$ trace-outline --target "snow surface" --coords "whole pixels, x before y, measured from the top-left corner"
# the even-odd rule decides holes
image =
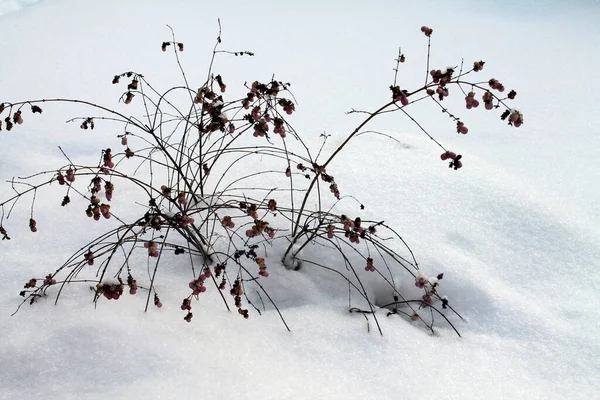
[[[41,0],[0,0],[0,16],[16,11],[19,11],[26,7],[37,3]]]
[[[454,103],[469,128],[469,135],[458,137],[447,117],[415,104],[414,113],[443,144],[464,154],[464,169],[455,173],[438,160],[439,150],[401,115],[393,114],[377,120],[370,127],[394,136],[400,143],[378,136],[360,136],[330,167],[344,192],[357,196],[366,207],[361,216],[381,219],[398,228],[411,245],[424,272],[445,272],[444,291],[468,322],[456,321],[462,340],[440,322],[436,336],[399,318],[379,318],[385,336],[367,332],[365,318],[347,311],[347,285],[327,275],[307,269],[294,272],[270,264],[267,285],[293,331],[288,334],[273,309],[245,320],[225,310],[216,294],[209,292],[190,325],[183,322],[179,307],[187,274],[175,265],[161,271],[165,307],[144,314],[142,297],[132,296],[94,308],[83,287],[69,289],[57,307],[43,301],[9,318],[20,301],[18,291],[29,278],[51,271],[96,232],[86,219],[74,219],[56,203],[57,196],[41,194],[36,206],[40,231],[34,236],[27,231],[28,204],[18,206],[9,229],[13,240],[0,243],[0,398],[93,399],[99,398],[320,399],[414,399],[432,396],[439,399],[600,399],[599,287],[597,273],[600,263],[600,173],[596,163],[600,138],[597,75],[600,7],[593,1],[570,2],[568,10],[559,2],[510,2],[502,8],[495,2],[459,1],[449,9],[446,2],[295,2],[201,2],[144,0],[88,2],[72,0],[47,0],[26,8],[30,1],[0,1],[1,101],[60,96],[86,98],[115,105],[117,94],[109,81],[115,73],[137,69],[155,83],[166,87],[178,78],[171,58],[159,52],[159,43],[169,38],[168,22],[187,48],[181,57],[190,78],[201,83],[215,35],[217,17],[222,18],[224,48],[255,51],[255,58],[217,59],[216,68],[233,88],[251,80],[277,77],[291,84],[300,105],[291,122],[318,147],[320,132],[333,134],[325,149],[331,152],[360,119],[343,113],[352,108],[371,110],[386,101],[398,45],[408,57],[399,77],[401,85],[416,86],[423,80],[425,42],[418,28],[424,23],[434,28],[432,67],[481,59],[487,62],[483,72],[518,90],[516,105],[526,114],[523,128],[510,129],[482,110],[465,111],[460,97]],[[46,107],[43,115],[12,132],[1,131],[0,180],[64,164],[57,145],[79,160],[89,159],[116,137],[113,131],[84,132],[63,121],[85,111],[76,107]],[[0,199],[11,193],[9,184],[0,184]],[[377,296],[375,284],[367,289]]]

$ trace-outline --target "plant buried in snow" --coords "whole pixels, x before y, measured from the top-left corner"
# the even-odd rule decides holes
[[[442,302],[442,309],[449,307],[447,300],[437,294],[438,282],[423,277],[413,256],[411,261],[386,244],[379,235],[386,231],[406,244],[404,240],[382,221],[370,221],[339,215],[319,195],[317,206],[311,210],[308,200],[315,186],[326,185],[334,205],[344,200],[337,181],[326,168],[339,152],[374,116],[390,111],[406,110],[417,93],[424,92],[439,105],[452,97],[451,86],[467,87],[465,103],[467,109],[477,108],[481,99],[486,109],[505,108],[500,118],[516,128],[523,124],[523,114],[506,106],[505,101],[515,99],[516,92],[512,89],[506,97],[498,97],[506,89],[494,77],[485,84],[465,82],[465,75],[483,70],[484,61],[475,61],[471,70],[464,72],[454,67],[428,70],[425,85],[411,91],[393,81],[391,101],[369,116],[346,139],[326,161],[320,163],[286,119],[297,111],[288,83],[273,79],[263,82],[256,80],[245,86],[243,95],[227,100],[230,92],[222,75],[209,71],[208,78],[200,87],[174,87],[161,94],[139,73],[130,71],[112,76],[112,83],[123,90],[120,98],[126,108],[139,100],[147,109],[142,118],[128,117],[121,111],[78,100],[46,100],[47,102],[84,103],[96,113],[102,111],[109,115],[75,118],[82,130],[94,129],[97,120],[110,119],[124,124],[124,132],[117,134],[118,145],[127,147],[122,151],[113,151],[113,141],[103,150],[100,163],[96,166],[69,164],[52,172],[50,180],[33,185],[26,181],[11,181],[13,185],[27,185],[26,189],[1,204],[0,233],[4,239],[10,239],[3,225],[5,207],[55,181],[65,190],[62,206],[78,202],[82,207],[68,207],[96,220],[111,219],[112,224],[108,231],[81,248],[71,259],[43,279],[31,279],[20,294],[32,303],[44,295],[50,286],[57,284],[55,276],[68,271],[62,285],[74,281],[85,268],[97,266],[97,283],[92,288],[96,302],[103,298],[118,301],[127,286],[130,294],[146,293],[146,311],[151,301],[158,308],[164,306],[156,292],[155,275],[160,265],[173,257],[189,253],[192,272],[199,263],[200,270],[187,284],[190,292],[181,303],[185,321],[192,322],[192,303],[213,284],[220,293],[228,287],[239,314],[248,319],[250,311],[243,307],[243,298],[258,311],[247,296],[244,285],[254,285],[279,309],[258,281],[282,272],[273,266],[268,272],[266,254],[261,254],[261,247],[279,241],[278,232],[291,232],[291,240],[282,260],[286,267],[296,255],[298,242],[315,243],[326,242],[350,262],[344,249],[350,246],[360,254],[366,250],[364,271],[379,276],[398,268],[414,275],[416,285],[426,291],[420,299],[405,300],[404,304],[434,307],[435,300]],[[289,193],[276,199],[261,182],[263,175],[274,172],[261,166],[264,157],[281,163],[278,174],[289,184]],[[0,113],[7,112],[2,128],[9,131],[25,122],[23,106],[30,105],[32,114],[42,114],[42,109],[34,102],[0,103]],[[125,205],[126,198],[113,198],[116,186],[121,182],[135,186],[148,195],[145,200],[136,200],[132,209]],[[130,256],[144,249],[148,269],[155,272],[142,285],[134,278],[131,271],[138,267]],[[178,109],[167,98],[179,88],[189,96],[189,108]],[[242,179],[227,174],[246,158],[257,160]],[[173,38],[160,44],[162,51],[172,48],[179,66],[184,45]],[[462,168],[462,156],[440,146],[444,151],[441,156],[455,170]],[[132,173],[132,162],[149,167],[150,174],[144,178]],[[291,139],[297,140],[306,151],[301,154],[290,151],[284,142]],[[466,124],[442,108],[456,123],[456,132],[465,135],[468,131]],[[375,249],[388,255],[394,263],[376,260],[369,254]],[[135,209],[142,211],[128,223],[123,215],[112,219],[113,212],[125,214]],[[222,52],[216,48],[213,54],[254,55],[248,51]],[[33,233],[38,229],[32,206],[29,227]],[[287,201],[297,187],[301,187],[299,202]],[[257,178],[255,189],[245,189],[240,183]],[[226,172],[214,177],[211,171],[222,163]],[[424,25],[421,30],[430,42],[433,30]],[[115,254],[125,254],[125,264],[117,265]],[[401,52],[396,60],[399,65],[408,59]],[[357,294],[373,304],[366,294],[355,287]],[[422,319],[414,308],[410,319]]]

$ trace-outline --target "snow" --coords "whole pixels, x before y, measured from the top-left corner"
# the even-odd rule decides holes
[[[0,0],[0,16],[11,13],[12,12],[19,11],[28,6],[38,3],[41,0]]]
[[[356,138],[328,168],[344,193],[356,196],[367,207],[362,211],[348,201],[348,213],[385,221],[401,232],[429,277],[444,271],[443,292],[467,321],[453,320],[463,337],[459,338],[439,320],[435,335],[400,318],[378,315],[384,336],[377,334],[374,321],[348,311],[347,284],[332,275],[303,265],[299,271],[288,270],[278,263],[280,249],[274,249],[265,284],[292,331],[288,333],[272,306],[247,320],[226,311],[213,289],[195,306],[193,323],[185,324],[179,305],[187,287],[188,271],[173,263],[159,271],[163,308],[143,313],[144,296],[126,296],[117,302],[102,302],[95,310],[86,287],[68,288],[57,307],[47,300],[11,316],[21,300],[17,293],[28,279],[53,270],[96,233],[93,224],[57,206],[61,192],[41,193],[36,206],[39,232],[33,236],[27,229],[28,203],[20,204],[11,218],[11,240],[0,243],[0,398],[94,399],[98,398],[231,399],[415,399],[430,395],[440,399],[590,399],[600,397],[599,283],[600,251],[599,170],[596,166],[600,120],[596,100],[598,55],[593,52],[600,38],[598,2],[572,2],[567,10],[561,2],[512,2],[512,10],[492,2],[460,1],[449,10],[445,2],[420,2],[409,6],[390,1],[367,4],[340,2],[221,2],[201,5],[184,0],[104,1],[49,0],[45,1],[0,1],[0,25],[6,37],[0,44],[1,101],[60,96],[79,97],[115,105],[118,93],[109,83],[114,74],[135,69],[163,88],[179,78],[172,58],[159,51],[160,42],[169,39],[168,23],[186,47],[181,56],[189,78],[202,83],[220,16],[225,49],[255,51],[256,57],[218,58],[216,67],[232,89],[255,79],[269,79],[272,74],[289,83],[299,103],[291,122],[316,149],[321,132],[332,134],[324,151],[332,152],[361,117],[343,114],[351,108],[373,110],[387,100],[398,45],[408,58],[399,75],[401,85],[416,86],[423,80],[425,41],[418,29],[423,23],[433,28],[431,66],[485,59],[484,78],[493,76],[518,93],[515,105],[525,114],[525,124],[517,130],[506,126],[482,109],[465,111],[461,95],[452,103],[469,128],[468,135],[456,135],[452,122],[430,106],[415,105],[413,115],[449,148],[464,155],[464,168],[451,172],[439,158],[439,149],[399,113],[385,116],[368,127],[398,139],[366,134]],[[57,145],[79,160],[96,159],[100,150],[119,133],[108,128],[85,132],[63,121],[86,111],[79,107],[46,106],[43,116],[30,117],[18,130],[1,132],[0,180],[65,164]],[[362,271],[368,290],[375,298],[387,295],[367,272]],[[335,257],[308,246],[302,252],[336,266]],[[399,288],[414,288],[414,282],[398,274]],[[8,197],[10,184],[0,183],[0,199]]]

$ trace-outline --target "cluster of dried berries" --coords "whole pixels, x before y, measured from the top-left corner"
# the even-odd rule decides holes
[[[112,82],[113,84],[117,84],[120,82],[120,78],[125,76],[129,78],[133,76],[132,81],[128,84],[127,88],[128,92],[125,94],[125,98],[124,103],[129,105],[135,96],[131,91],[134,90],[138,90],[138,77],[141,77],[141,75],[137,75],[130,71],[119,75],[114,75]]]
[[[240,202],[239,205],[240,209],[245,210],[246,214],[248,215],[254,219],[258,219],[258,210],[256,205],[244,202]]]
[[[90,199],[90,203],[86,210],[86,215],[91,218],[97,221],[99,220],[101,216],[108,220],[111,216],[110,211],[110,205],[104,203],[100,204],[100,200],[97,196],[92,195]]]
[[[249,229],[245,232],[247,237],[255,237],[263,234],[267,234],[270,238],[274,238],[275,234],[275,230],[273,228],[269,227],[269,223],[265,221],[259,220],[255,220],[255,224]]]
[[[162,225],[164,221],[161,219],[160,215],[156,215],[150,216],[152,215],[148,214],[146,216],[146,221],[151,227],[153,229],[160,231],[162,227]]]
[[[192,301],[188,298],[186,297],[181,304],[181,309],[184,311],[191,311],[192,309]],[[188,322],[190,322],[189,320]]]
[[[90,182],[90,192],[94,195],[98,193],[102,190],[102,184],[101,186],[102,180],[100,177],[96,176],[97,177],[92,178]]]
[[[148,255],[151,257],[159,257],[160,254],[158,248],[158,243],[153,241],[148,241],[144,243],[144,247],[148,249]]]
[[[250,119],[248,119],[252,122],[255,121],[259,121],[261,118],[261,110],[259,106],[255,106],[250,114]]]
[[[466,134],[468,133],[468,129],[464,124],[462,121],[458,121],[456,127],[457,133],[462,134]]]
[[[103,217],[106,219],[110,219],[111,216],[110,211],[110,205],[103,203],[101,205],[100,203],[99,209],[102,216]]]
[[[422,297],[422,301],[427,305],[431,305],[432,303],[432,299],[430,294],[429,293],[425,293]]]
[[[124,290],[124,286],[122,282],[117,283],[98,283],[96,286],[96,292],[98,295],[102,295],[109,300],[113,299],[118,300],[123,293]]]
[[[189,288],[193,290],[193,295],[198,295],[206,291],[206,287],[204,285],[204,281],[209,278],[211,277],[211,273],[210,268],[206,267],[203,270],[203,272],[198,278],[193,280],[189,282]]]
[[[261,257],[257,257],[255,260],[259,267],[259,275],[264,277],[268,277],[269,276],[269,272],[267,271],[267,267],[265,259]]]
[[[12,121],[9,115],[3,120],[6,124],[6,130],[11,131],[15,124],[22,124],[23,120],[22,111],[19,109],[13,114]],[[36,105],[31,105],[31,109],[32,113],[42,113],[42,109]],[[0,115],[5,109],[5,105],[2,101],[0,104]],[[0,119],[0,132],[2,129],[2,122]],[[11,108],[12,111],[12,105]]]
[[[71,183],[75,181],[75,171],[73,168],[69,168],[66,172],[66,180]]]
[[[171,193],[171,189],[169,188],[165,185],[161,185],[161,190],[162,194],[166,197],[169,197]]]
[[[193,218],[186,215],[182,215],[180,221],[180,225],[185,227],[194,223],[194,219]]]
[[[268,124],[264,118],[259,119],[254,125],[254,131],[253,136],[256,137],[263,137],[268,134],[266,133],[270,130]]]
[[[43,284],[48,286],[56,284],[58,282],[53,278],[52,274],[48,274],[43,281]]]
[[[334,225],[330,224],[326,227],[327,236],[330,240],[331,239],[334,237],[335,227]]]
[[[161,303],[160,299],[156,293],[154,295],[154,304],[157,308],[161,308],[162,306],[162,301]]]
[[[450,159],[449,168],[453,168],[455,170],[460,169],[462,166],[462,162],[461,160],[462,156],[455,153],[451,151],[445,151],[447,152],[441,154],[440,158],[444,161]]]
[[[523,119],[523,114],[517,110],[512,110],[509,116],[508,117],[508,121],[509,125],[513,124],[512,125],[518,128],[519,127],[523,124],[524,120]]]
[[[286,88],[286,85],[282,84],[283,83],[277,81],[273,81],[268,84],[264,84],[257,81],[254,81],[251,86],[250,93],[256,95],[260,97],[265,96],[272,96],[274,97],[278,95],[281,87]]]
[[[11,120],[10,121],[10,117],[6,117],[4,121],[5,121],[6,125],[6,129],[7,131],[11,131],[13,127],[13,124]],[[1,124],[0,127],[1,129]]]
[[[475,99],[475,93],[471,91],[472,92],[469,92],[465,98],[466,104],[466,108],[468,109],[477,108],[479,105],[479,101]]]
[[[224,102],[222,96],[209,96],[208,93],[213,94],[215,93],[211,91],[204,95],[211,102],[204,101],[202,104],[202,109],[210,118],[206,121],[208,121],[202,129],[203,133],[209,133],[218,131],[225,132],[229,121],[227,115],[223,112]]]
[[[473,70],[474,72],[478,72],[482,70],[484,66],[485,62],[480,60],[481,61],[475,61],[473,64]]]
[[[267,204],[267,207],[269,211],[275,212],[277,209],[277,204],[276,200],[272,199],[270,199]]]
[[[433,32],[433,30],[427,26],[422,26],[421,28],[421,32],[422,32],[426,35],[424,36],[430,37]]]
[[[425,274],[421,273],[419,273],[415,278],[415,286],[419,288],[423,288],[429,283],[429,279],[428,278]]]
[[[138,86],[139,82],[137,79],[137,77],[134,77],[130,83],[128,84],[127,89],[130,90],[138,90]]]
[[[452,67],[447,67],[444,72],[443,70],[437,69],[438,70],[432,69],[430,72],[431,78],[432,76],[433,83],[437,84],[440,86],[444,86],[450,82],[452,78],[452,76],[454,72],[454,68]]]
[[[284,122],[282,118],[277,117],[273,119],[274,127],[273,133],[278,134],[284,139],[287,135]]]
[[[84,260],[86,261],[88,265],[93,265],[94,263],[94,254],[90,249],[84,256]]]
[[[166,41],[161,43],[161,50],[164,52],[166,52],[168,46],[169,46],[173,43],[177,45],[179,51],[182,52],[184,51],[184,44],[180,42],[171,42]]]
[[[217,95],[210,87],[202,87],[197,90],[196,98],[195,96],[194,102],[195,104],[199,104],[204,102],[204,98],[210,101],[214,101],[218,99],[222,102],[222,97]]]
[[[129,292],[131,295],[135,295],[138,289],[137,282],[131,275],[132,274],[128,274],[127,280],[127,284],[129,288]]]
[[[439,281],[443,279],[443,273],[438,274],[436,278],[428,278],[424,273],[419,273],[415,278],[415,285],[416,287],[424,289],[425,293],[422,297],[423,306],[432,305],[432,296],[437,295],[437,288],[439,284]],[[448,304],[448,300],[444,297],[442,300],[442,307],[447,308]],[[410,318],[414,320],[418,319],[418,314],[416,318]]]
[[[286,136],[285,122],[280,118],[272,118],[268,109],[263,112],[257,105],[252,110],[250,114],[243,117],[254,125],[254,137],[261,137],[268,136],[269,129],[269,124],[274,123],[274,133],[279,135],[284,139]],[[276,97],[281,88],[286,89],[286,84],[277,81],[273,81],[267,84],[260,83],[256,80],[252,85],[246,97],[242,101],[242,106],[248,110],[252,104],[258,99]],[[290,115],[295,111],[295,104],[289,99],[281,98],[277,100],[277,104],[283,108],[283,112]],[[235,127],[229,129],[232,133]]]
[[[103,166],[110,169],[114,168],[115,165],[113,161],[112,160],[112,153],[110,148],[108,148],[103,151]]]
[[[218,277],[224,272],[226,268],[226,264],[222,263],[218,263],[214,268],[214,273],[215,277]]]
[[[249,250],[239,250],[235,251],[233,256],[236,260],[240,258],[245,255],[247,259],[248,258],[254,260],[257,256],[257,254],[255,250],[258,248],[258,245],[250,245],[248,246]]]
[[[125,99],[124,102],[126,104],[130,104],[135,96],[132,92],[128,91],[125,95]]]
[[[193,313],[189,311],[188,312],[184,318],[185,321],[189,323],[190,323],[193,317]]]
[[[435,93],[438,95],[438,99],[442,102],[444,98],[449,96],[449,91],[447,87],[438,86],[436,89]]]
[[[376,268],[374,267],[373,260],[370,256],[369,258],[368,256],[367,261],[365,268],[365,271],[373,272],[376,271]]]
[[[104,186],[105,192],[105,196],[108,202],[112,200],[112,198],[114,190],[114,184],[108,181],[106,181]]]
[[[32,233],[33,232],[37,232],[37,228],[35,219],[31,218],[30,217],[29,223],[29,227]]]
[[[293,102],[287,99],[279,99],[278,104],[282,107],[284,112],[289,115],[291,115],[295,110],[295,106]]]
[[[80,128],[86,130],[89,128],[89,129],[93,130],[95,126],[94,123],[93,118],[90,117],[90,118],[85,119],[80,126]]]
[[[31,288],[35,288],[37,284],[37,280],[34,278],[30,279],[24,286],[25,289]]]
[[[249,318],[249,314],[247,309],[242,309],[242,305],[241,296],[242,296],[244,292],[241,283],[239,279],[236,279],[236,280],[232,286],[230,293],[234,298],[235,305],[238,309],[238,313],[244,317],[245,319]]]
[[[20,125],[21,124],[23,123],[22,113],[19,109],[19,111],[15,112],[13,116],[13,122]]]
[[[408,105],[409,101],[407,96],[408,92],[405,90],[401,90],[399,86],[395,85],[397,86],[390,86],[390,90],[392,91],[392,98],[394,101],[398,101],[404,106]]]
[[[368,232],[375,233],[375,228],[371,227],[367,230],[362,227],[362,221],[360,217],[358,217],[352,220],[345,215],[340,215],[340,221],[343,225],[343,229],[345,232],[345,237],[349,239],[353,243],[360,244],[360,238],[365,239]],[[328,236],[333,233],[333,229],[328,227]]]
[[[224,216],[222,220],[221,219],[221,224],[225,227],[232,229],[235,227],[235,223],[232,220],[230,216]]]
[[[67,195],[66,194],[63,198],[63,200],[61,202],[61,206],[63,206],[63,207],[69,204],[70,202],[70,197]]]
[[[485,109],[488,110],[492,110],[493,108],[493,103],[494,97],[492,93],[488,91],[487,91],[483,94],[482,99],[484,101]]]
[[[10,238],[7,234],[7,232],[5,228],[0,225],[0,233],[2,236],[2,240],[10,240]]]
[[[505,89],[503,85],[497,80],[493,78],[491,79],[490,79],[488,83],[491,88],[500,92],[503,92]]]
[[[330,184],[329,188],[331,193],[339,200],[340,198],[340,194],[338,186],[335,182],[334,182]]]
[[[221,75],[217,75],[215,78],[219,86],[221,93],[224,93],[226,90],[226,86],[223,82]]]

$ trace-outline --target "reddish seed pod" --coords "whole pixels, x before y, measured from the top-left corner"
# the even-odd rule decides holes
[[[421,28],[421,32],[422,32],[426,35],[424,36],[430,37],[433,31],[432,29],[426,26],[422,26]]]

